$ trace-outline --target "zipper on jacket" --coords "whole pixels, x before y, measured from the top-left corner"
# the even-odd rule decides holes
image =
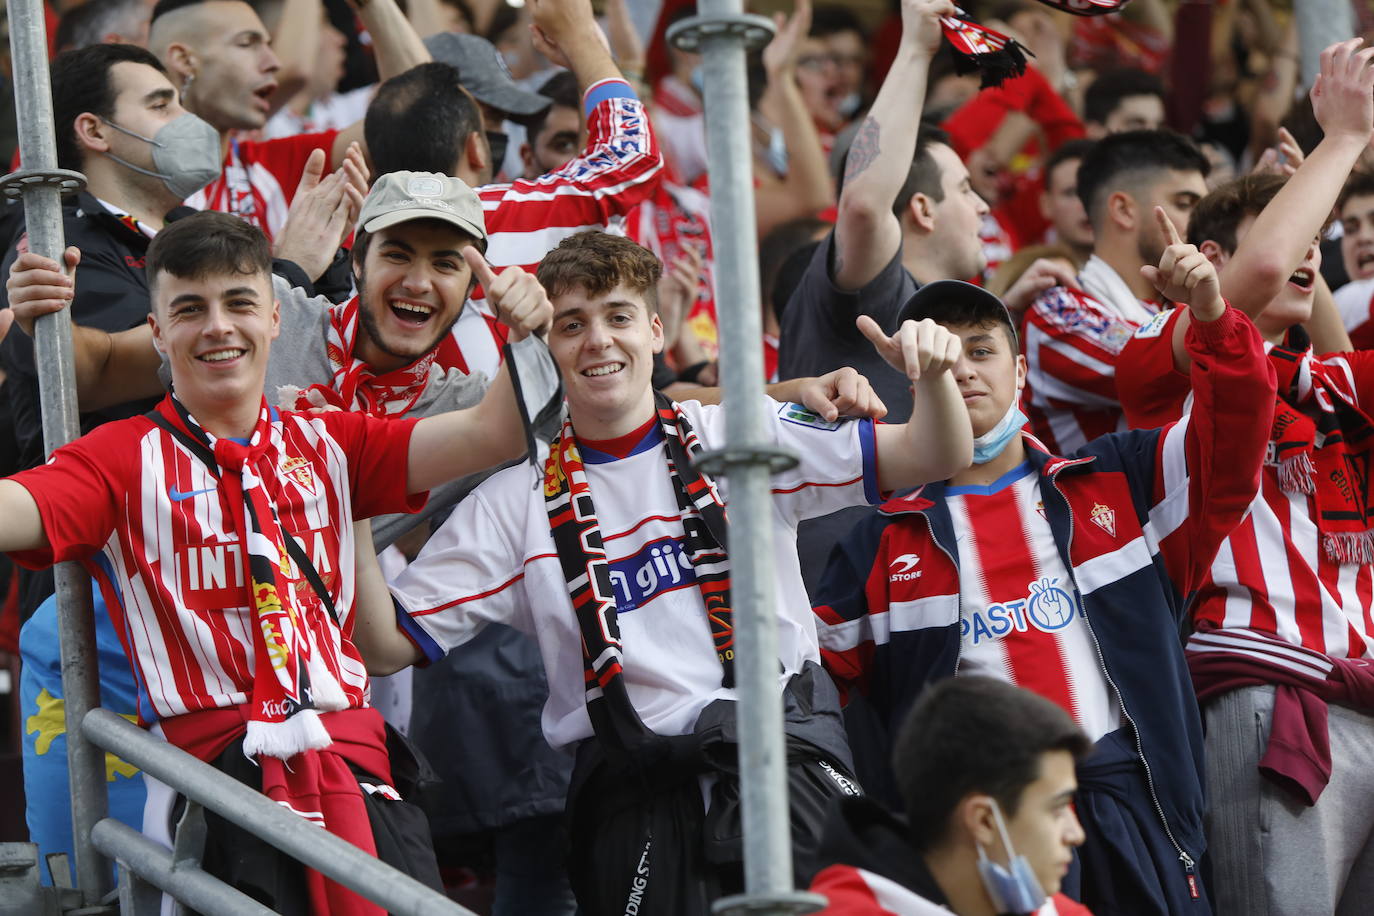
[[[940,539],[936,536],[928,516],[921,509],[920,514],[927,527],[931,541],[944,553],[956,570],[957,576],[961,574],[961,568],[957,556],[953,555],[940,541]],[[957,640],[955,665],[953,676],[957,676],[962,660],[962,633]],[[963,623],[962,608],[963,610],[962,588],[960,588],[956,597],[957,613],[956,625]]]
[[[1169,841],[1177,853],[1179,860],[1184,867],[1189,894],[1192,899],[1199,899],[1200,895],[1196,880],[1194,860],[1179,843],[1173,834],[1157,794],[1151,768],[1145,755],[1139,731],[1127,708],[1123,695],[1114,682],[1106,665],[1102,651],[1086,611],[1086,603],[1078,586],[1072,562],[1067,562],[1066,566],[1073,581],[1084,623],[1092,639],[1102,673],[1114,692],[1121,707],[1123,718],[1129,723],[1134,735],[1137,752],[1144,769],[1151,800]],[[1068,511],[1070,548],[1074,534],[1074,514],[1066,496],[1057,484],[1057,473],[1049,478],[1056,492],[1063,499]]]

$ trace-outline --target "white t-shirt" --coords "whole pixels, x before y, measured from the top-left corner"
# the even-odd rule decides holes
[[[551,692],[542,718],[545,737],[556,749],[593,736],[586,708],[581,634],[552,538],[545,503],[542,472],[527,463],[496,474],[468,496],[391,588],[410,618],[401,622],[431,658],[471,639],[488,621],[509,624],[537,638]],[[629,697],[647,727],[661,735],[690,733],[701,710],[716,698],[733,698],[734,690],[721,687],[721,669],[690,562],[682,552],[683,531],[661,439],[651,439],[629,456],[599,462],[584,448],[583,458],[612,572]],[[824,422],[801,406],[770,401],[770,440],[798,454],[799,466],[773,476],[773,591],[779,631],[780,686],[808,661],[820,662],[815,623],[799,570],[795,542],[798,521],[879,498],[872,421]],[[687,401],[681,405],[707,451],[724,441],[724,410]],[[719,481],[722,497],[729,503],[726,481]]]

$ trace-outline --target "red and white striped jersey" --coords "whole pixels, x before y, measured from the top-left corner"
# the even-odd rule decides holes
[[[96,578],[144,693],[159,718],[247,703],[254,680],[254,626],[234,512],[208,469],[168,433],[141,416],[104,425],[57,451],[48,464],[11,477],[34,495],[51,548],[12,555],[18,562],[35,567],[76,559]],[[354,593],[354,519],[401,511],[416,511],[425,499],[406,494],[406,463],[414,420],[380,420],[361,413],[281,414],[273,429],[270,448],[279,475],[262,483],[286,531],[292,533],[310,558],[338,610],[342,632],[293,562],[290,576],[296,608],[303,613],[352,707],[366,706],[367,670],[351,640]]]
[[[538,178],[483,186],[476,191],[482,202],[488,239],[487,260],[496,269],[518,264],[533,272],[544,256],[566,238],[584,230],[604,229],[652,194],[662,174],[662,160],[643,105],[623,80],[605,80],[590,87],[583,99],[591,109],[587,115],[588,145],[584,152],[559,169]]]
[[[263,141],[231,140],[222,175],[185,201],[185,205],[198,209],[231,213],[260,228],[270,240],[281,229],[308,157],[317,148],[330,155],[338,130]]]
[[[483,206],[488,245],[485,258],[497,270],[516,264],[533,273],[544,256],[566,238],[584,230],[607,229],[657,190],[663,163],[643,105],[623,80],[605,80],[588,88],[583,104],[591,109],[587,116],[588,144],[583,153],[559,169],[535,179],[487,185],[476,190]],[[495,321],[479,286],[452,331],[470,371],[480,370],[492,378],[499,367],[506,329]]]
[[[1026,312],[1023,345],[1027,363],[1027,378],[1021,405],[1030,420],[1030,429],[1054,454],[1069,455],[1100,435],[1127,429],[1117,391],[1115,364],[1118,355],[1136,330],[1160,310],[1157,304],[1136,299],[1113,269],[1094,255],[1077,278],[1082,288],[1055,287],[1041,295]]]
[[[944,491],[958,543],[961,617],[959,673],[995,677],[1028,689],[1062,706],[1094,741],[1120,726],[1120,704],[1106,678],[1093,636],[1084,621],[1079,595],[1061,557],[1043,507],[1039,475],[1026,462],[987,487],[949,487]]]
[[[1247,516],[1221,546],[1195,599],[1193,616],[1200,627],[1255,630],[1333,657],[1374,657],[1374,568],[1368,565],[1337,564],[1326,553],[1314,517],[1314,495],[1286,492],[1280,487],[1278,463],[1271,443],[1258,495],[1253,499]],[[1172,364],[1171,344],[1175,315],[1160,320],[1157,334],[1152,323],[1132,340],[1119,361],[1127,407],[1132,424],[1151,426],[1184,414],[1190,392],[1187,376],[1161,369]],[[1374,405],[1374,350],[1316,356],[1329,370],[1329,381],[1358,404]]]

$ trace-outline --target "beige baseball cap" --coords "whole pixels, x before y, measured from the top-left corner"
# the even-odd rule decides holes
[[[374,183],[361,208],[357,224],[357,231],[375,232],[405,222],[418,219],[436,219],[448,222],[481,242],[485,242],[487,237],[481,202],[476,193],[463,180],[443,174],[430,172],[397,171],[383,175]]]

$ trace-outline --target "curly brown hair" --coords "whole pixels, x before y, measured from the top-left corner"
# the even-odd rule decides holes
[[[569,237],[544,257],[537,269],[537,277],[551,299],[579,287],[591,296],[604,295],[622,284],[641,295],[651,314],[657,310],[657,285],[662,273],[662,264],[653,253],[626,238],[591,229]]]

